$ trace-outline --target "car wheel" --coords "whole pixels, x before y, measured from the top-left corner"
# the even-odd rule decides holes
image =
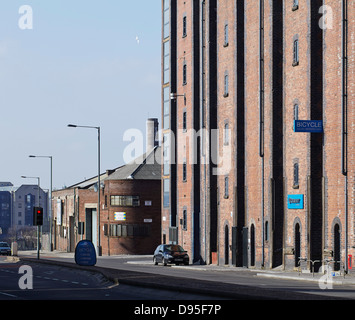
[[[189,265],[189,262],[187,261],[183,263],[185,264],[183,265]]]
[[[155,257],[154,256],[153,261],[154,265],[158,265],[158,263]]]

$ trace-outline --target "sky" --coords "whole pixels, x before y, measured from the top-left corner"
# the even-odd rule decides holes
[[[40,177],[42,189],[50,189],[50,161],[46,158],[29,158],[29,155],[53,156],[53,189],[61,189],[97,175],[97,129],[67,128],[69,124],[101,127],[101,172],[124,164],[123,152],[130,142],[123,140],[125,131],[134,128],[145,134],[146,121],[149,117],[161,119],[161,1],[133,0],[0,0],[0,139],[0,181],[10,181],[16,186],[38,183],[36,179],[22,179],[21,176]],[[28,5],[32,11],[19,11],[23,5]]]

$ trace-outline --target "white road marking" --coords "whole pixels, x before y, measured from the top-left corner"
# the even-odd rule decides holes
[[[5,293],[1,292],[0,293],[0,294],[14,298],[17,298],[17,296]]]

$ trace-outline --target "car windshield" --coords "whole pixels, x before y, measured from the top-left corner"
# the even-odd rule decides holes
[[[166,247],[165,245],[165,249],[168,251],[173,252],[183,252],[185,251],[181,246],[177,245],[168,245]]]
[[[9,247],[7,243],[0,243],[0,247]]]

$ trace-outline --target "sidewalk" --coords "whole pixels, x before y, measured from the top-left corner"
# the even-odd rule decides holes
[[[196,275],[193,279],[167,275],[138,271],[131,271],[127,265],[146,265],[151,263],[151,256],[109,256],[99,257],[96,266],[92,267],[84,267],[76,265],[74,259],[74,253],[58,252],[41,252],[39,262],[37,259],[37,251],[19,251],[19,259],[23,261],[30,261],[64,266],[72,268],[88,270],[101,273],[110,280],[117,283],[123,283],[138,286],[157,288],[163,289],[196,293],[202,293],[236,299],[283,299],[281,300],[294,299],[337,299],[334,297],[319,295],[306,295],[300,292],[288,291],[282,291],[276,288],[272,289],[241,285],[227,281],[223,282],[223,274],[233,277],[233,273],[239,274],[248,274],[262,278],[271,278],[323,283],[328,284],[330,278],[333,285],[354,286],[355,291],[355,273],[353,272],[345,276],[333,276],[329,278],[323,274],[300,273],[291,271],[250,269],[228,266],[206,265],[172,266],[170,268],[177,268],[181,270],[192,270],[196,271]],[[206,281],[201,275],[211,272],[222,277],[222,281]]]

